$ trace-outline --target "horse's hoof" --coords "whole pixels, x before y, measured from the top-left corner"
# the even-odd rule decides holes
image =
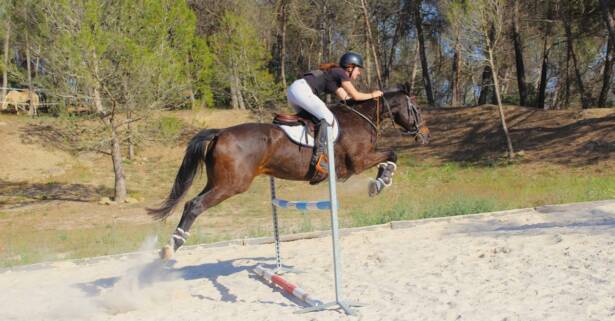
[[[169,260],[173,257],[174,253],[174,252],[173,248],[169,245],[165,245],[160,251],[160,256],[161,260],[165,261]]]
[[[382,190],[381,184],[379,181],[375,180],[371,180],[368,184],[368,193],[369,197],[373,197],[379,194]]]

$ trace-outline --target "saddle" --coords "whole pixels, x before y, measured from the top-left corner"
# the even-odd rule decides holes
[[[306,128],[310,136],[314,137],[316,128],[318,121],[315,117],[308,113],[303,111],[296,114],[274,114],[273,124],[293,127],[296,126],[302,126]]]

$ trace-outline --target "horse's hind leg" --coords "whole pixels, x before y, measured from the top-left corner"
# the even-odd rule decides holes
[[[245,183],[239,188],[230,188],[223,185],[217,185],[212,187],[208,184],[204,190],[197,196],[185,203],[184,209],[179,223],[176,229],[173,233],[169,245],[162,248],[160,255],[163,260],[170,259],[173,255],[186,241],[190,234],[189,231],[192,225],[199,215],[208,209],[213,207],[232,196],[240,193],[244,191],[249,187],[251,180]]]
[[[182,215],[179,223],[172,235],[168,245],[162,248],[160,255],[162,259],[170,259],[175,251],[177,251],[186,241],[190,234],[189,231],[196,218],[207,209],[212,207],[233,195],[232,194],[226,193],[220,188],[210,188],[209,184],[200,194],[189,201],[185,203]]]

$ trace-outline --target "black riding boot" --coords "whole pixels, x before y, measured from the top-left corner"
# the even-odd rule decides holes
[[[328,161],[325,153],[326,143],[326,132],[328,124],[325,120],[321,120],[319,124],[319,128],[317,130],[317,136],[314,142],[314,152],[310,164],[310,170],[313,174],[310,181],[310,184],[316,184],[326,178],[328,174]]]

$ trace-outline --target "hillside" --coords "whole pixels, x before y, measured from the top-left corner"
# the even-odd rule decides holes
[[[559,110],[540,110],[516,106],[505,106],[505,113],[514,148],[521,162],[545,162],[576,166],[591,165],[601,165],[612,166],[615,159],[615,109]],[[413,145],[409,146],[410,155],[420,158],[433,158],[444,161],[456,161],[488,163],[504,156],[506,152],[506,143],[501,127],[497,106],[486,105],[476,107],[431,109],[426,111],[426,119],[432,134],[432,141],[428,146],[420,147]]]

